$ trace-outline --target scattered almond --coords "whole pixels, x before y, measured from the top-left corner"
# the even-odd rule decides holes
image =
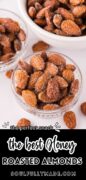
[[[33,45],[32,50],[33,48],[33,52],[44,51],[48,49],[49,47],[50,46],[46,43],[42,41],[41,41],[37,42],[37,43]]]
[[[67,111],[64,115],[64,121],[66,125],[69,129],[74,129],[76,126],[76,116],[74,112],[70,111],[68,113]]]
[[[17,123],[17,126],[18,128],[27,127],[31,125],[31,124],[30,120],[24,118],[20,119]]]
[[[81,111],[85,116],[86,114],[86,102],[83,102],[80,107]]]

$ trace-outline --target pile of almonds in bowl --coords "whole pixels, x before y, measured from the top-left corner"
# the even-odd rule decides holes
[[[22,30],[19,24],[17,24],[19,23],[9,18],[0,18],[0,62],[5,63],[9,62],[11,59],[12,58],[14,57],[16,53],[20,51],[22,48],[22,44],[26,39],[26,35],[23,29]]]
[[[78,99],[80,93],[81,87],[81,75],[79,70],[77,66],[70,60],[65,56],[58,53],[50,52],[38,52],[40,53],[35,53],[35,55],[30,56],[26,61],[20,60],[17,67],[14,72],[12,78],[13,91],[15,94],[19,102],[22,103],[23,109],[25,105],[25,110],[32,113],[37,115],[44,116],[44,112],[45,112],[45,116],[50,114],[50,118],[52,116],[57,116],[57,114],[61,111],[65,111],[65,108],[69,108],[71,104],[74,105]]]
[[[74,37],[86,35],[86,0],[36,0],[27,0],[27,12],[31,19],[39,26],[45,30],[53,33],[58,35],[65,36],[70,36]]]

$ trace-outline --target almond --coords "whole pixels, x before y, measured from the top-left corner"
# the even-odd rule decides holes
[[[70,4],[74,6],[76,6],[80,4],[82,4],[86,1],[84,0],[70,0]]]
[[[67,64],[66,66],[66,70],[67,69],[74,71],[76,70],[76,67],[72,64]]]
[[[52,99],[48,97],[46,91],[43,91],[38,94],[38,98],[41,102],[46,103],[54,103],[56,99]]]
[[[86,15],[86,5],[78,5],[80,6],[76,6],[72,9],[74,10],[72,11],[75,17],[82,17],[85,13]]]
[[[18,63],[19,70],[20,69],[24,70],[30,75],[33,71],[33,70],[32,66],[23,60],[20,60]]]
[[[60,101],[60,106],[65,106],[72,102],[72,101],[74,98],[74,96],[72,95],[68,95],[70,96],[67,96],[63,99]]]
[[[71,82],[74,80],[74,75],[73,71],[72,71],[68,69],[64,70],[62,74],[64,79],[68,82],[70,83]]]
[[[42,91],[47,87],[48,81],[51,77],[51,76],[47,71],[46,73],[42,73],[44,74],[40,76],[37,81],[35,85],[35,91],[39,93],[40,92]]]
[[[33,6],[29,8],[28,13],[29,15],[32,19],[36,17],[36,10]]]
[[[37,99],[35,93],[29,90],[23,90],[22,92],[22,96],[26,104],[32,106],[32,107],[36,107],[37,103]]]
[[[64,89],[68,87],[68,83],[67,82],[63,77],[59,76],[55,76],[54,79],[54,81],[55,79],[58,84],[60,89]]]
[[[55,76],[58,72],[58,67],[52,63],[47,62],[46,65],[46,66],[45,72],[48,72],[51,76]]]
[[[25,41],[26,39],[26,35],[23,29],[20,29],[20,32],[18,33],[18,37],[20,41]]]
[[[7,31],[11,32],[16,33],[20,31],[20,28],[18,23],[9,18],[0,18],[0,24],[3,24],[7,30]]]
[[[82,113],[86,116],[86,102],[83,102],[80,107]]]
[[[19,128],[23,127],[27,127],[31,125],[31,124],[30,120],[23,118],[21,119],[17,122],[17,127]]]
[[[31,62],[30,62],[33,68],[35,68],[37,70],[44,70],[45,66],[45,64],[44,59],[40,56],[42,55],[35,55],[31,58]]]
[[[55,14],[53,18],[53,22],[56,27],[59,28],[60,28],[62,20],[63,20],[62,16],[59,14]]]
[[[64,115],[64,121],[67,127],[71,129],[74,129],[76,126],[76,116],[74,112],[70,111],[68,113],[67,111]]]
[[[29,77],[26,71],[22,70],[16,70],[14,74],[14,79],[15,83],[18,88],[23,89],[26,87],[28,81],[28,77]]]
[[[58,12],[63,18],[67,20],[71,20],[74,21],[74,17],[72,13],[68,10],[64,8],[58,8]]]
[[[47,96],[51,99],[55,99],[55,101],[58,101],[60,97],[60,93],[59,86],[55,78],[53,78],[49,80],[47,88]]]
[[[58,66],[65,64],[64,65],[66,64],[66,60],[64,59],[65,58],[60,55],[61,54],[56,54],[55,53],[48,55],[48,61]]]
[[[41,41],[37,42],[37,43],[33,45],[32,50],[33,48],[33,52],[44,51],[48,49],[49,47],[50,46],[46,43],[42,41]]]
[[[35,72],[32,74],[31,75],[28,86],[28,88],[33,89],[35,88],[35,85],[37,81],[42,74],[42,72],[40,71],[36,71],[38,72]]]
[[[79,27],[74,21],[70,20],[64,20],[61,25],[61,28],[63,32],[71,36],[80,36],[81,34],[81,29]]]
[[[50,110],[55,110],[59,109],[59,105],[55,104],[48,104],[44,106],[43,105],[43,110],[49,111]]]

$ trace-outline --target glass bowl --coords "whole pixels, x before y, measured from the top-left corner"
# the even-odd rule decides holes
[[[15,69],[12,76],[12,90],[15,97],[19,105],[27,112],[39,117],[47,119],[53,118],[57,118],[61,116],[62,114],[72,108],[73,108],[73,107],[77,102],[80,96],[82,87],[82,75],[80,70],[76,63],[70,58],[63,54],[56,52],[49,52],[48,50],[47,54],[57,53],[66,59],[67,64],[72,64],[76,67],[75,74],[75,78],[79,80],[79,87],[78,91],[75,96],[71,103],[70,103],[67,105],[56,110],[49,110],[49,111],[37,109],[38,108],[34,108],[26,104],[21,96],[16,93],[14,79],[14,75],[15,71],[18,69],[18,65]],[[27,62],[27,61],[29,62],[32,56],[37,54],[41,54],[41,52],[37,53],[33,53],[35,54],[29,56],[23,59]]]
[[[12,68],[14,68],[17,62],[22,55],[22,58],[24,54],[25,56],[25,53],[28,47],[28,30],[27,26],[23,20],[16,14],[15,13],[8,10],[2,9],[0,9],[0,18],[10,18],[15,21],[19,23],[20,27],[23,29],[26,34],[26,39],[23,43],[22,41],[22,46],[21,50],[16,53],[14,57],[11,58],[9,62],[3,63],[5,62],[0,62],[0,72],[6,71]]]

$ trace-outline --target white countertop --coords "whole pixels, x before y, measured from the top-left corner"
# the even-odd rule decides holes
[[[66,127],[62,119],[63,118],[51,119],[53,120],[47,119],[41,119],[35,116],[35,117],[24,111],[17,103],[15,99],[11,90],[11,85],[10,80],[5,77],[4,73],[3,73],[1,74],[0,75],[0,129],[5,128],[5,125],[8,129],[11,125],[16,125],[16,124],[19,119],[24,117],[30,119],[32,123],[32,125],[41,126],[55,125],[56,122],[59,122],[59,124],[61,127],[62,128],[66,128]],[[86,116],[82,115],[79,108],[81,102],[86,101],[86,50],[82,51],[72,51],[72,47],[71,46],[71,51],[69,51],[61,49],[57,49],[52,47],[51,50],[58,51],[65,54],[73,59],[77,63],[81,70],[83,78],[83,87],[82,92],[80,98],[78,102],[74,107],[73,110],[76,114],[77,118],[77,129],[86,129]],[[12,11],[14,11],[18,14],[21,15],[21,14],[18,8],[18,0],[0,0],[0,8],[9,9]],[[29,53],[31,53],[31,46],[34,42],[38,41],[38,38],[33,34],[32,34],[30,30],[29,43]]]

